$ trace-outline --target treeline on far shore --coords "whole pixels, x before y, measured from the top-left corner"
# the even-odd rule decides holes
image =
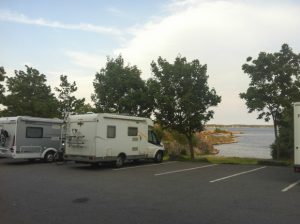
[[[209,128],[273,128],[273,125],[255,125],[239,124],[232,124],[228,125],[220,124],[207,124],[206,127]]]

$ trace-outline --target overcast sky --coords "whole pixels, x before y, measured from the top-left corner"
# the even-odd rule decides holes
[[[127,0],[85,0],[0,0],[0,63],[10,76],[15,69],[20,70],[25,69],[25,64],[35,67],[47,76],[48,83],[53,88],[59,85],[59,78],[61,74],[68,75],[70,81],[76,81],[79,89],[76,95],[80,97],[85,97],[90,103],[90,97],[93,90],[92,83],[96,72],[100,70],[105,64],[107,56],[114,57],[121,53],[126,62],[139,67],[142,71],[142,78],[147,79],[151,77],[150,62],[161,56],[171,62],[180,54],[190,60],[199,59],[201,64],[208,64],[209,86],[214,87],[218,94],[222,96],[222,102],[215,109],[215,117],[209,123],[230,124],[264,124],[264,122],[256,119],[257,114],[248,114],[245,104],[237,94],[246,91],[249,81],[247,75],[243,73],[241,67],[249,55],[256,58],[261,51],[272,52],[279,51],[283,43],[288,43],[295,53],[300,53],[300,1],[295,0],[285,1],[225,0],[221,1],[213,0],[153,0],[149,1]]]

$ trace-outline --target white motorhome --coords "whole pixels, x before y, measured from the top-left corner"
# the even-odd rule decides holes
[[[294,103],[294,168],[295,172],[300,172],[300,102],[296,102],[298,103]]]
[[[65,159],[85,163],[96,164],[107,161],[114,161],[117,167],[121,167],[125,160],[152,159],[158,162],[162,162],[164,148],[160,143],[152,130],[154,122],[147,118],[104,113],[99,114],[91,113],[87,114],[79,115],[70,115],[67,120],[65,150]]]
[[[17,159],[43,159],[47,162],[52,162],[54,158],[54,153],[58,150],[61,145],[61,128],[63,121],[59,119],[53,119],[43,118],[24,116],[19,116],[17,117],[4,117],[0,118],[0,155],[6,157]]]

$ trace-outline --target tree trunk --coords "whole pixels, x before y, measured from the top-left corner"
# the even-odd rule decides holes
[[[189,137],[188,136],[189,148],[192,161],[193,159],[194,161],[194,151],[192,137],[193,136]]]
[[[274,129],[275,141],[276,157],[277,160],[280,159],[280,149],[278,145],[278,125],[276,120],[274,116],[273,118],[273,125]]]
[[[274,127],[275,140],[279,139],[278,138],[278,126],[276,121],[275,120],[273,125]]]
[[[281,155],[280,154],[280,149],[278,143],[278,125],[276,124],[277,125],[274,124],[275,137],[275,141],[277,156],[276,154],[277,160],[279,160]]]

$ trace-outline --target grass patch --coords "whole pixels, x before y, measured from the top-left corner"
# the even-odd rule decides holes
[[[258,164],[258,159],[252,158],[245,158],[233,157],[229,157],[211,156],[201,156],[203,157],[199,159],[204,159],[208,162],[215,164],[232,164],[249,165],[254,165]]]
[[[259,160],[258,163],[260,165],[278,166],[291,166],[293,165],[293,161],[289,160]]]
[[[189,156],[185,155],[181,155],[180,157],[173,158],[173,160],[185,161],[200,162],[207,162],[215,164],[231,164],[250,165],[254,165],[258,164],[258,159],[252,158],[248,158],[230,157],[225,157],[206,155],[208,156],[198,156],[194,159],[196,160],[191,160]]]
[[[167,161],[170,160],[170,156],[168,154],[164,154],[163,159],[163,161]]]
[[[223,157],[219,156],[209,155],[195,156],[195,160],[191,160],[189,155],[182,155],[174,157],[173,156],[165,155],[164,160],[188,161],[191,162],[208,162],[214,164],[227,164],[248,165],[256,165],[277,166],[291,166],[293,165],[293,161],[289,160],[283,160],[277,161],[279,160],[264,159],[250,158],[230,157]]]

